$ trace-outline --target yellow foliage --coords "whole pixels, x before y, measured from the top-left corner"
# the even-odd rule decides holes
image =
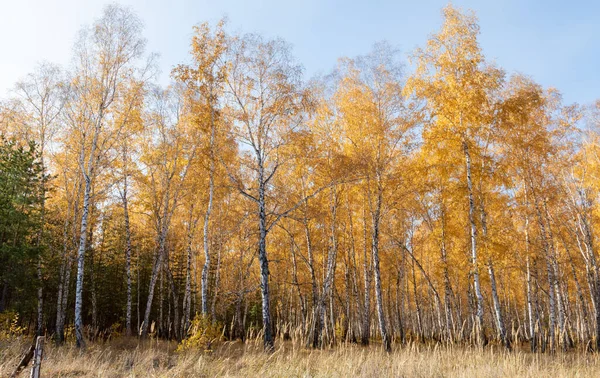
[[[22,336],[25,332],[27,327],[19,326],[19,314],[13,311],[5,311],[0,314],[0,340],[5,339],[9,339],[13,337]]]
[[[219,340],[221,338],[223,327],[220,323],[214,322],[207,316],[197,314],[192,321],[186,339],[182,340],[177,349],[178,351],[182,351],[193,348],[198,349],[202,349],[207,352],[212,352],[212,343]]]

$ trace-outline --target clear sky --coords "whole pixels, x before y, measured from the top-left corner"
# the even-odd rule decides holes
[[[187,60],[192,26],[203,21],[214,22],[226,14],[230,29],[282,37],[294,46],[294,54],[303,65],[308,76],[331,70],[340,56],[353,56],[367,52],[375,41],[386,40],[406,54],[423,45],[429,35],[438,29],[441,23],[441,10],[447,0],[373,0],[369,1],[345,0],[251,0],[121,0],[117,2],[130,6],[145,23],[145,36],[148,40],[148,51],[160,53],[161,83],[167,83],[170,67]],[[542,85],[559,88],[567,102],[589,103],[600,97],[600,0],[580,0],[454,0],[454,5],[476,11],[480,21],[481,31],[480,41],[487,58],[493,60],[509,72],[520,72],[531,76]],[[36,62],[45,60],[67,66],[77,30],[99,17],[107,0],[0,0],[0,97],[4,97],[15,81],[32,70]]]

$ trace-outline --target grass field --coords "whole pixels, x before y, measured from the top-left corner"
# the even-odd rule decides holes
[[[239,343],[222,343],[216,346],[212,352],[193,350],[178,352],[174,343],[148,341],[140,344],[137,339],[122,339],[110,342],[89,344],[84,354],[72,345],[56,347],[49,343],[46,348],[42,369],[42,377],[278,377],[596,377],[600,376],[600,356],[591,353],[577,352],[546,354],[534,354],[524,351],[507,352],[496,347],[491,347],[481,350],[472,348],[428,346],[414,344],[397,348],[389,355],[374,346],[365,348],[355,345],[344,345],[332,349],[312,350],[301,347],[291,342],[279,342],[276,351],[271,354],[263,353],[259,342]],[[0,377],[9,376],[28,344],[23,340],[0,341]],[[20,374],[28,377],[28,370]]]

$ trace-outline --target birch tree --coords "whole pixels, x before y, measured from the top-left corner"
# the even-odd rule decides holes
[[[145,42],[141,37],[141,23],[137,17],[127,9],[116,6],[107,6],[103,15],[93,26],[82,30],[76,45],[75,70],[71,82],[72,94],[69,100],[69,125],[78,136],[79,159],[79,167],[83,178],[84,186],[77,258],[77,277],[75,307],[75,331],[78,347],[85,347],[82,313],[83,297],[84,267],[88,228],[88,221],[93,183],[98,174],[99,161],[116,141],[120,134],[119,125],[113,123],[112,105],[122,94],[124,81],[134,73],[134,63],[143,53]]]
[[[445,20],[441,30],[428,40],[426,48],[417,50],[415,56],[417,67],[415,74],[409,79],[407,90],[425,101],[425,107],[430,116],[431,121],[428,125],[436,137],[446,141],[443,147],[460,149],[464,158],[464,180],[466,188],[466,199],[468,203],[468,216],[470,240],[471,267],[476,301],[476,318],[475,331],[480,345],[485,344],[484,317],[484,302],[479,273],[477,215],[473,174],[473,160],[480,147],[477,143],[479,137],[486,126],[491,124],[490,119],[491,100],[490,93],[498,89],[502,82],[503,72],[486,64],[477,39],[479,28],[476,17],[472,13],[464,14],[448,4],[443,11]]]
[[[184,107],[183,97],[181,93],[182,88],[176,86],[165,89],[156,88],[152,93],[150,112],[146,117],[148,127],[145,131],[145,143],[146,148],[141,158],[142,168],[148,173],[143,179],[142,185],[147,193],[144,197],[144,206],[150,211],[152,222],[156,235],[156,241],[153,265],[149,283],[148,294],[141,332],[142,337],[146,337],[150,328],[151,315],[155,289],[160,272],[168,271],[167,265],[169,257],[167,246],[168,235],[175,212],[187,188],[188,174],[192,165],[197,158],[198,142],[195,138],[187,138],[190,134],[186,131],[190,126]]]
[[[20,100],[22,107],[21,111],[30,116],[30,121],[25,123],[26,130],[23,130],[23,137],[27,140],[33,140],[37,143],[41,161],[42,175],[46,174],[46,166],[48,150],[52,146],[57,129],[60,124],[60,117],[66,97],[66,85],[59,67],[49,63],[42,63],[36,69],[23,80],[16,84],[16,93]],[[45,213],[45,187],[44,189],[41,206],[41,221],[36,240],[36,245],[40,248],[37,267],[38,289],[37,298],[38,302],[37,315],[37,334],[41,335],[43,331],[43,263],[43,253]]]
[[[224,59],[227,47],[227,38],[224,28],[225,21],[221,19],[213,32],[207,23],[194,28],[195,35],[192,39],[192,48],[191,52],[194,62],[193,66],[180,65],[174,70],[173,74],[176,79],[184,83],[188,91],[189,100],[192,102],[197,124],[203,132],[208,135],[207,141],[208,161],[208,194],[207,205],[204,218],[203,237],[203,246],[205,261],[202,269],[201,282],[201,310],[203,315],[208,315],[208,275],[211,268],[211,261],[209,229],[214,198],[215,184],[215,176],[218,146],[224,134],[223,130],[217,130],[218,126],[222,129],[221,114],[219,102],[222,96],[226,77],[227,69]],[[185,298],[190,298],[190,278],[187,278]]]
[[[258,236],[258,253],[261,275],[262,316],[264,336],[264,346],[266,350],[273,350],[274,342],[270,310],[269,263],[267,252],[267,235],[273,226],[287,211],[272,207],[272,198],[274,191],[272,180],[285,160],[284,150],[290,135],[297,128],[302,117],[303,103],[303,95],[301,79],[301,68],[293,59],[289,46],[281,40],[268,40],[256,35],[245,35],[231,40],[227,59],[230,66],[226,81],[226,94],[231,111],[235,138],[242,148],[240,163],[244,170],[239,173],[230,171],[231,180],[241,194],[256,205]]]

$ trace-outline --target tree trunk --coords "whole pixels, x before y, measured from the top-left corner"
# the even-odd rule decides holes
[[[498,333],[501,341],[508,350],[511,350],[510,340],[508,338],[501,310],[501,306],[498,294],[493,263],[491,258],[488,258],[488,271],[490,279],[495,316]],[[482,232],[484,246],[487,250],[488,237],[487,220],[487,215],[483,199],[483,194],[481,194],[481,203],[480,207]]]
[[[147,337],[148,333],[150,317],[154,292],[159,272],[161,271],[165,250],[167,227],[166,223],[167,221],[166,216],[162,221],[161,230],[159,235],[157,256],[156,254],[150,281],[146,309],[144,315],[144,320],[142,324],[142,337]]]
[[[124,152],[125,167],[124,168],[125,172],[123,180],[123,187],[122,202],[124,214],[125,240],[126,243],[125,248],[125,257],[126,279],[127,291],[126,314],[126,336],[131,336],[132,334],[131,320],[132,302],[132,284],[131,261],[131,251],[132,253],[130,223],[128,207],[128,197],[127,199],[128,191],[128,175],[126,171],[127,167],[126,160],[126,153]]]
[[[167,261],[165,265],[166,272],[172,299],[174,316],[173,327],[172,326],[174,336],[177,341],[181,341],[181,332],[179,310],[179,303],[177,290],[171,270]],[[169,325],[168,330],[172,329]],[[170,322],[170,315],[169,317],[169,324]]]
[[[83,145],[80,154],[80,166],[85,184],[84,189],[79,245],[77,256],[77,269],[75,311],[75,327],[76,343],[79,348],[85,348],[85,341],[83,337],[83,320],[82,316],[83,296],[84,268],[88,226],[89,208],[91,199],[92,183],[94,175],[96,159],[96,152],[99,135],[101,130],[104,111],[104,103],[102,103],[97,117],[90,151],[87,166],[85,164],[85,149]]]
[[[316,321],[315,337],[319,340],[316,340],[322,348],[324,344],[324,339],[322,333],[322,328],[325,324],[325,300],[330,297],[335,274],[337,253],[336,219],[337,211],[337,194],[335,186],[332,190],[332,200],[331,211],[332,215],[331,234],[331,245],[328,253],[326,275],[323,283],[323,287],[318,302],[316,314],[318,318]]]
[[[441,246],[441,257],[443,266],[444,282],[444,308],[446,324],[446,334],[449,341],[453,343],[453,325],[451,309],[451,284],[449,278],[448,265],[446,245],[445,232],[445,213],[442,209],[442,223]]]
[[[214,191],[214,175],[215,173],[214,154],[215,134],[214,113],[211,106],[211,121],[210,152],[209,183],[209,188],[207,208],[206,210],[204,222],[204,230],[203,243],[205,258],[205,262],[203,266],[201,280],[202,315],[208,315],[208,276],[210,268],[209,234],[210,216],[212,211]],[[212,89],[211,91],[211,98],[212,96]]]
[[[369,262],[367,248],[368,243],[367,238],[367,222],[366,215],[363,210],[364,227],[363,237],[364,241],[363,258],[364,287],[365,292],[364,297],[364,305],[363,309],[364,313],[363,319],[361,340],[361,344],[365,346],[370,344],[370,326],[371,322],[370,315],[370,300],[371,278],[371,266],[372,258]]]
[[[416,261],[413,257],[412,262],[412,267],[413,289],[413,293],[416,310],[417,329],[417,333],[419,341],[424,341],[424,330],[423,325],[421,308],[419,295],[417,291],[416,275],[415,264]]]
[[[310,230],[308,220],[306,214],[303,222],[307,248],[308,261],[308,265],[311,278],[312,306],[312,317],[311,328],[308,341],[312,346],[313,348],[317,348],[319,344],[320,334],[322,326],[316,323],[322,318],[318,315],[319,307],[319,299],[316,276],[314,262],[314,258]]]
[[[192,255],[193,223],[192,215],[193,211],[193,204],[190,210],[190,216],[188,222],[187,239],[186,268],[186,272],[185,291],[183,301],[183,321],[181,333],[184,338],[190,325],[191,311],[191,275]]]
[[[378,187],[378,192],[376,202],[376,207],[373,216],[372,245],[372,253],[374,273],[376,301],[380,331],[384,348],[388,353],[391,352],[391,343],[390,336],[388,333],[383,304],[381,277],[380,269],[379,246],[379,231],[381,216],[381,210],[383,198],[381,193],[382,189]]]
[[[466,163],[466,175],[468,192],[469,208],[470,237],[471,241],[471,255],[476,303],[476,320],[475,325],[477,337],[477,341],[479,345],[484,345],[486,342],[484,327],[484,322],[483,297],[479,277],[479,271],[477,257],[477,230],[475,222],[475,209],[473,189],[471,167],[471,158],[468,145],[466,141],[463,141],[462,145]]]
[[[259,156],[259,193],[258,204],[259,226],[259,240],[258,251],[260,268],[261,280],[262,314],[264,337],[264,350],[271,353],[274,349],[274,341],[273,337],[270,310],[269,272],[266,245],[267,228],[266,201],[266,187],[264,173],[264,168],[261,160]]]
[[[530,261],[529,256],[526,257],[527,279],[527,301],[529,322],[529,326],[531,345],[531,352],[537,352],[537,340],[536,329],[535,324],[537,323],[537,319],[535,316],[534,318],[533,303],[531,285],[531,278]]]
[[[558,267],[557,252],[554,243],[554,238],[548,210],[546,200],[543,201],[545,219],[547,226],[548,244],[550,248],[554,281],[553,288],[555,292],[556,304],[558,312],[558,322],[560,335],[559,336],[559,341],[564,350],[565,349],[570,346],[570,337],[567,331],[566,326],[567,318],[565,312],[565,307],[560,287],[560,272]]]
[[[71,207],[67,205],[67,214],[65,218],[63,229],[63,246],[61,268],[60,268],[58,289],[57,296],[57,309],[56,314],[55,337],[56,344],[61,344],[64,340],[64,327],[63,314],[65,310],[63,306],[63,297],[65,289],[65,281],[67,281],[66,285],[68,288],[68,280],[66,280],[67,266],[69,266],[70,257],[68,254],[68,234],[70,211]]]
[[[405,343],[405,336],[403,320],[404,302],[404,298],[401,292],[402,282],[404,274],[404,259],[402,259],[401,265],[398,271],[397,275],[395,291],[396,297],[396,315],[398,326],[399,336],[401,345]]]
[[[587,304],[584,297],[583,290],[576,272],[576,267],[569,249],[567,245],[563,239],[564,246],[568,257],[572,275],[575,283],[577,296],[577,301],[582,312],[582,316],[580,318],[582,330],[581,337],[581,341],[585,342],[586,341],[591,339],[589,331],[590,330],[589,321],[589,317]]]
[[[492,261],[489,259],[488,265],[488,269],[490,280],[493,301],[497,326],[500,339],[507,349],[511,351],[511,346],[510,339],[508,338],[505,326],[502,315],[500,301],[498,295],[495,274]]]
[[[83,335],[83,320],[82,316],[83,294],[84,267],[87,236],[87,232],[89,211],[91,187],[91,177],[87,174],[85,177],[85,187],[82,214],[79,247],[77,257],[77,275],[76,288],[75,311],[75,331],[77,347],[81,348],[85,347],[85,341]]]
[[[64,264],[64,270],[61,276],[61,285],[59,285],[59,289],[57,305],[56,335],[57,343],[60,344],[64,341],[64,327],[66,319],[66,313],[68,301],[70,285],[70,279],[73,260],[72,255],[67,255]]]
[[[97,320],[97,300],[95,266],[95,251],[93,247],[92,248],[93,242],[94,224],[90,222],[87,247],[89,251],[90,259],[90,286],[92,310],[92,328],[95,336],[98,327]],[[94,219],[92,216],[93,204],[90,213],[90,218]]]
[[[220,274],[221,262],[221,246],[218,246],[217,253],[217,263],[215,271],[214,290],[212,299],[211,310],[211,318],[213,323],[216,323],[217,319],[216,314],[216,305],[218,297],[219,287]]]
[[[290,248],[292,260],[292,275],[293,283],[296,288],[297,293],[301,309],[302,323],[302,330],[305,331],[306,327],[306,309],[304,303],[304,299],[298,278],[297,260],[296,255],[295,247],[295,243],[291,234],[290,235],[290,240],[291,244]]]
[[[36,240],[36,245],[39,250],[38,254],[37,269],[38,290],[37,291],[37,328],[36,332],[37,336],[42,336],[44,331],[43,316],[43,276],[42,272],[43,258],[42,249],[45,218],[45,199],[46,193],[44,180],[42,182],[42,198],[41,205],[40,228],[39,228]],[[41,157],[42,174],[45,175],[45,169],[43,157],[43,148],[42,150],[42,159]]]

